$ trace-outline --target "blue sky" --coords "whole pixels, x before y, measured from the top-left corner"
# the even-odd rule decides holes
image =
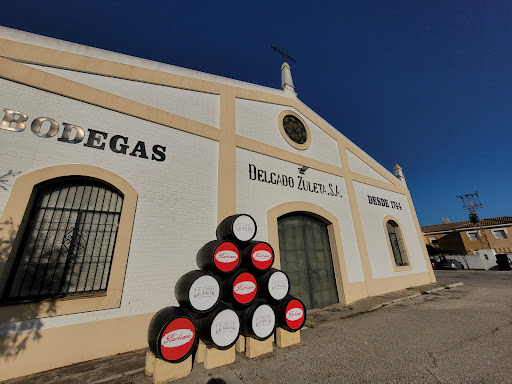
[[[270,48],[270,43],[284,48],[298,63],[291,63],[294,82],[299,98],[389,170],[398,162],[403,168],[421,225],[439,224],[442,217],[449,217],[452,222],[467,220],[467,214],[456,195],[478,191],[484,206],[479,212],[481,218],[512,215],[511,191],[512,123],[512,2],[489,0],[416,1],[412,0],[342,1],[284,1],[274,2],[148,0],[144,1],[28,1],[17,11],[7,12],[1,22],[4,26],[276,88],[280,88],[280,56]]]

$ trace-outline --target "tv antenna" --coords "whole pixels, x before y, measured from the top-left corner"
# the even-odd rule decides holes
[[[487,250],[490,248],[490,244],[486,235],[484,231],[483,225],[479,218],[477,213],[477,209],[483,208],[483,206],[479,199],[478,193],[476,190],[474,193],[466,194],[459,196],[460,195],[455,196],[459,198],[463,201],[463,209],[469,211],[469,219],[471,223],[478,225],[481,231],[486,244],[482,241],[482,237],[478,236],[482,247],[486,246]]]
[[[272,50],[273,49],[282,55],[283,59],[283,62],[286,62],[286,58],[288,58],[295,63],[296,63],[296,60],[294,59],[285,52],[284,47],[283,49],[279,49],[271,45]]]

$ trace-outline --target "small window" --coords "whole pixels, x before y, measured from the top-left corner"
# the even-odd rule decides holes
[[[430,237],[429,240],[430,240],[430,244],[433,245],[438,245],[439,243],[438,238],[436,237]]]
[[[466,233],[470,241],[478,241],[479,239],[479,233],[477,232],[468,232]]]
[[[289,110],[283,110],[278,117],[278,125],[281,133],[286,142],[291,146],[299,150],[306,150],[311,145],[311,134],[308,126],[305,120],[298,114]]]
[[[292,115],[286,115],[283,120],[283,125],[286,133],[291,140],[298,144],[305,144],[307,137],[307,132],[305,127],[303,123],[296,117]]]
[[[507,237],[506,231],[504,230],[493,230],[492,232],[496,239],[506,239]]]
[[[34,201],[19,250],[4,293],[4,300],[10,303],[30,301],[80,294],[106,291],[108,283],[124,196],[116,188],[101,180],[90,177],[69,176],[49,180],[36,186]]]
[[[407,257],[400,229],[397,223],[393,220],[389,220],[386,224],[387,231],[391,246],[396,266],[404,266],[408,265]]]

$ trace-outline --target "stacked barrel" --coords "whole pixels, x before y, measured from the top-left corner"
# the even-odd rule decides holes
[[[272,267],[274,260],[274,252],[272,246],[265,242],[253,240],[257,230],[256,221],[246,213],[226,217],[218,226],[216,232],[217,239],[207,243],[198,251],[196,259],[199,269],[188,272],[179,279],[175,287],[175,295],[180,307],[166,307],[155,314],[149,326],[148,341],[151,352],[157,357],[166,361],[176,363],[183,361],[196,352],[199,338],[208,346],[223,350],[230,349],[241,335],[262,341],[271,337],[278,326],[292,333],[300,330],[305,323],[306,315],[304,304],[298,299],[289,294],[289,279],[285,273]]]

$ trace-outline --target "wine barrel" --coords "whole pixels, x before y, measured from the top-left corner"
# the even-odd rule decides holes
[[[272,303],[276,303],[282,301],[289,293],[290,285],[288,275],[282,271],[272,268],[259,278],[258,281],[260,292],[260,297]]]
[[[202,341],[206,344],[221,350],[225,350],[231,348],[236,342],[240,334],[240,321],[238,315],[231,306],[222,301],[221,301],[217,307],[207,314],[197,319],[198,333]]]
[[[214,308],[220,300],[220,286],[218,280],[208,272],[198,270],[194,270],[183,275],[178,281],[175,286],[175,295],[178,302],[181,306],[197,313],[204,313]]]
[[[257,281],[253,274],[244,269],[239,269],[231,276],[226,279],[222,284],[223,300],[232,304],[237,308],[243,308],[248,306],[253,303],[257,296],[258,292],[258,286]]]
[[[228,241],[220,240],[215,240],[207,243],[197,252],[196,260],[198,267],[204,270],[212,272],[216,274],[225,275],[234,272],[239,267],[241,260],[240,255],[240,251],[236,244]]]
[[[242,252],[242,263],[249,268],[257,273],[260,273],[268,271],[271,268],[274,261],[274,253],[273,249],[269,243],[263,242],[251,242]]]
[[[282,328],[288,331],[293,332],[300,330],[303,326],[306,320],[306,310],[304,304],[298,299],[290,295],[288,295],[282,302],[274,306],[274,310],[276,314],[277,325]]]
[[[166,307],[157,312],[153,317],[149,325],[148,332],[148,342],[151,352],[157,357],[166,361],[174,363],[178,363],[183,361],[196,351],[198,345],[198,341],[196,325],[193,319],[182,309],[178,307]]]
[[[275,330],[276,318],[273,308],[262,300],[258,300],[249,307],[240,313],[241,327],[241,334],[261,341],[269,338]]]
[[[244,242],[252,240],[256,236],[257,226],[255,220],[250,216],[246,214],[236,214],[238,215],[233,215],[226,218],[219,224],[216,230],[216,235],[219,240],[239,241]]]

